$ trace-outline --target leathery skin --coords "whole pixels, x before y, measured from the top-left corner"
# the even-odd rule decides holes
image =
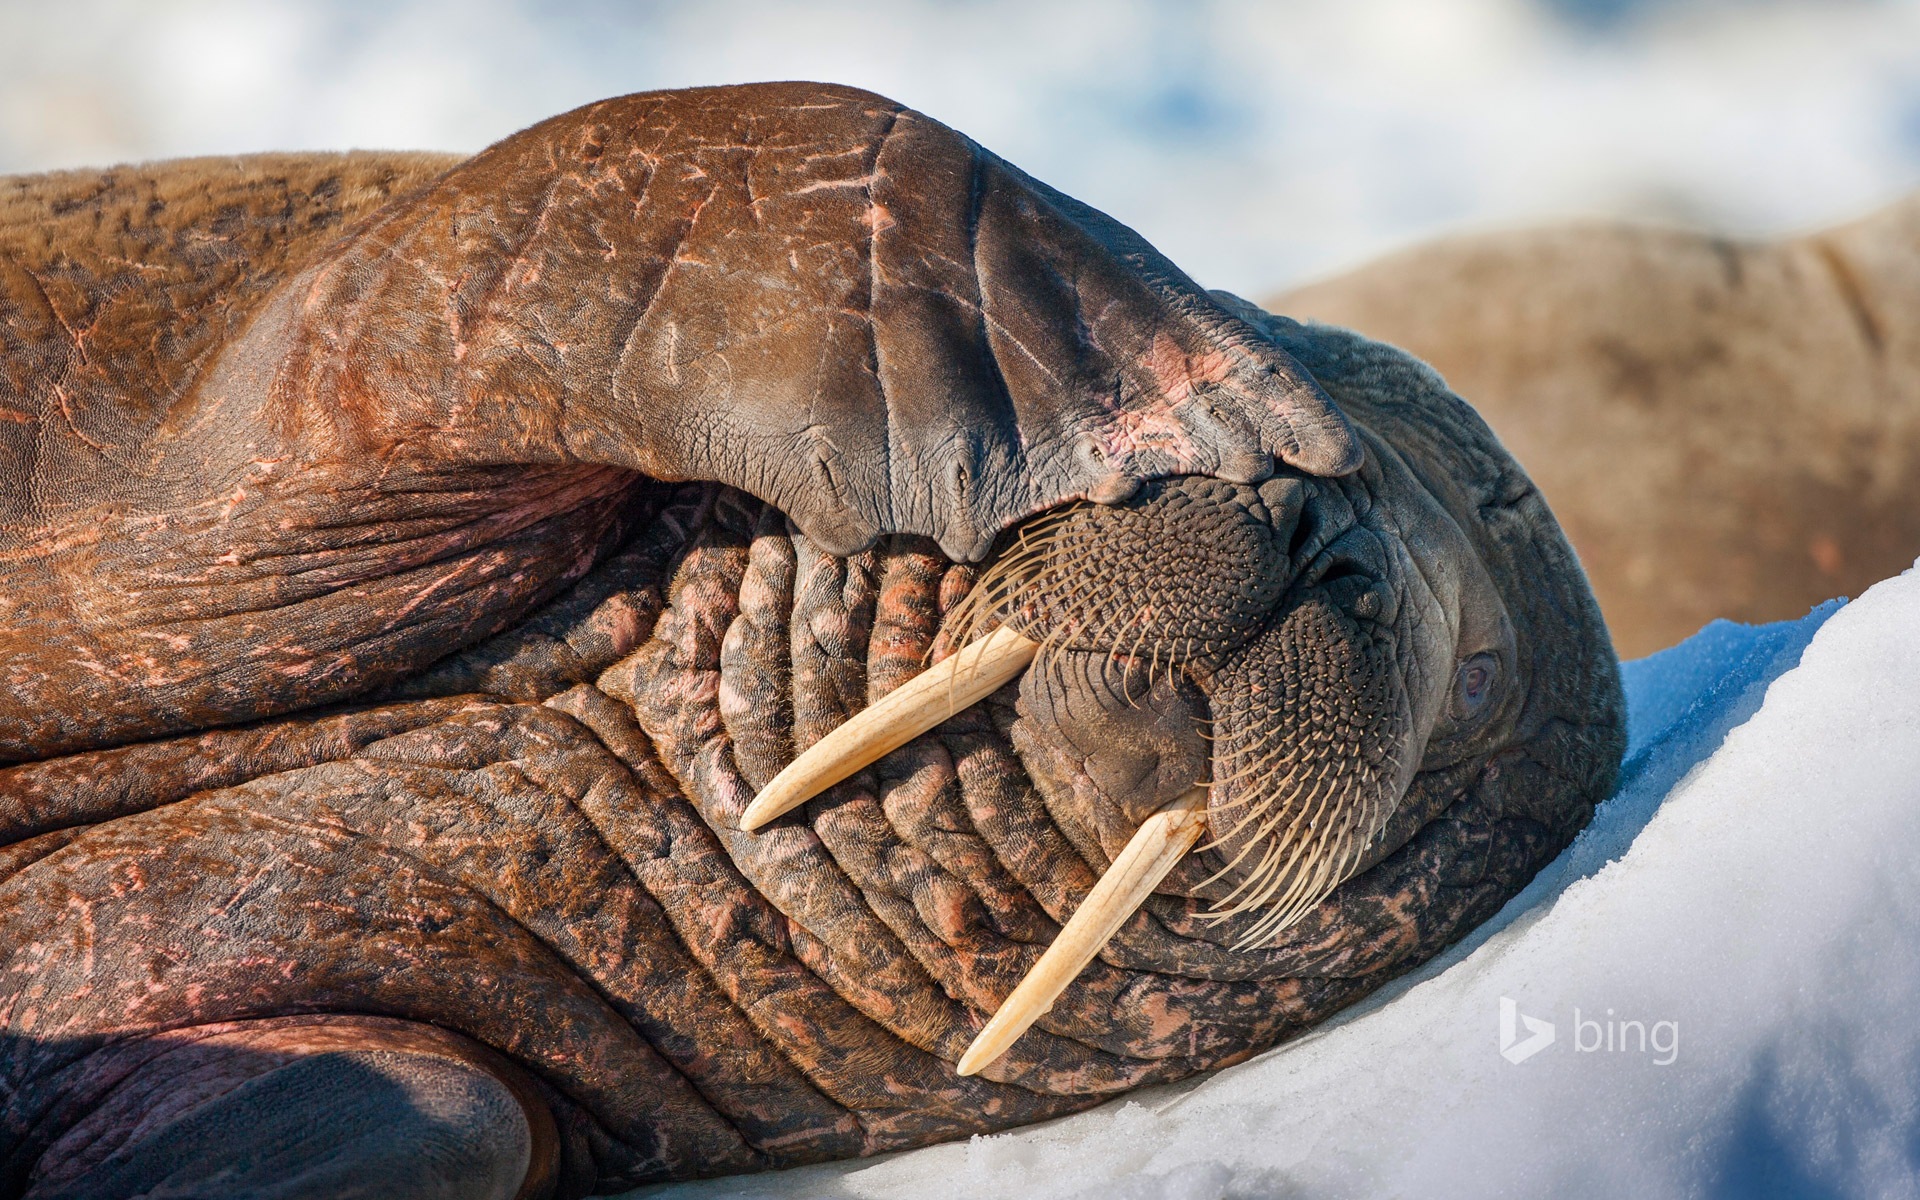
[[[304,156],[50,177],[0,185],[0,771],[0,1195],[90,1196],[88,1179],[177,1181],[204,1167],[208,1131],[312,1112],[314,1180],[386,1170],[392,1148],[351,1123],[391,1121],[452,1194],[569,1195],[891,1150],[1036,1121],[1244,1058],[1296,1034],[1443,948],[1499,907],[1571,838],[1612,783],[1623,727],[1615,665],[1583,578],[1538,495],[1463,404],[1403,354],[1210,299],[1131,234],[912,112],[851,89],[786,85],[629,97],[554,119],[464,163],[426,156]],[[1083,821],[1108,779],[1015,682],[754,835],[736,829],[745,803],[793,755],[953,647],[943,629],[1012,524],[1082,497],[1124,505],[1145,479],[1205,477],[1255,489],[1277,470],[1312,487],[1316,537],[1389,521],[1381,463],[1402,452],[1506,590],[1521,649],[1494,735],[1420,761],[1365,867],[1269,945],[1242,950],[1190,878],[1156,894],[1010,1054],[974,1078],[951,1066],[1107,865],[1112,815]],[[277,1171],[276,1147],[240,1143],[234,1160]]]

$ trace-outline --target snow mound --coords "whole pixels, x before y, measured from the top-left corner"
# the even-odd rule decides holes
[[[1718,621],[1680,646],[1626,666],[1632,745],[1621,787],[1578,841],[1470,941],[1303,1039],[1198,1082],[1135,1093],[1098,1110],[1031,1129],[891,1157],[669,1189],[677,1197],[1086,1197],[1175,1200],[1285,1195],[1819,1196],[1920,1194],[1920,712],[1920,567],[1798,621],[1753,628]]]

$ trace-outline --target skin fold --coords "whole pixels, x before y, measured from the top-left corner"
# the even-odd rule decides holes
[[[466,161],[391,155],[267,157],[0,181],[0,764],[0,1075],[0,1194],[567,1195],[900,1149],[1039,1120],[1244,1058],[1296,1034],[1441,950],[1503,904],[1578,831],[1610,789],[1624,741],[1617,667],[1583,574],[1538,492],[1469,408],[1402,352],[1204,292],[1133,235],[918,114],[852,89],[792,84],[627,96],[550,120]],[[952,1066],[1149,811],[1209,780],[1211,833],[1028,1034],[977,1077]],[[1025,676],[754,834],[737,827],[755,789],[844,720],[997,622],[1043,643]]]

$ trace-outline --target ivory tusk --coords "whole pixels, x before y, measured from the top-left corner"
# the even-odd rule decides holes
[[[1036,654],[1038,643],[1003,625],[900,686],[826,735],[781,770],[753,800],[740,819],[740,829],[750,832],[794,808],[995,691],[1026,668]]]
[[[1045,1012],[1192,847],[1205,830],[1208,787],[1196,786],[1145,820],[1052,943],[982,1029],[960,1060],[956,1071],[963,1076],[973,1075],[1000,1057]]]

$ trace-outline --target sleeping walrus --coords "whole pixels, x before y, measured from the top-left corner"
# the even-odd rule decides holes
[[[1570,839],[1609,789],[1623,745],[1618,671],[1582,573],[1536,489],[1468,408],[1406,354],[1204,293],[1133,234],[924,117],[866,93],[802,84],[640,94],[556,117],[467,160],[332,154],[195,162],[0,182],[0,776],[0,1190],[11,1196],[549,1196],[872,1153],[1033,1121],[1245,1057],[1299,1032],[1429,957],[1498,908]]]

